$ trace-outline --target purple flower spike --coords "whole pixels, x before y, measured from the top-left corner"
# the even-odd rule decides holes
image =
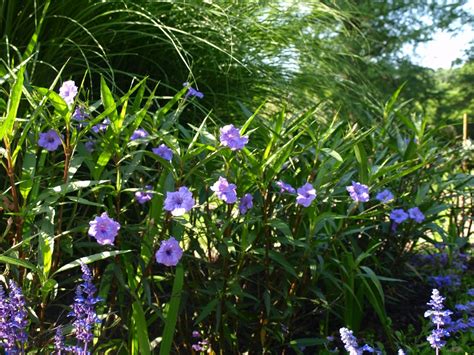
[[[191,87],[189,87],[188,91],[185,96],[185,98],[192,97],[196,97],[200,99],[203,99],[204,95],[203,93]],[[187,82],[183,83],[183,86],[188,86],[189,84],[190,83]]]
[[[276,182],[276,184],[279,188],[280,186],[280,193],[288,192],[288,193],[292,194],[296,193],[295,187],[294,189],[290,184],[286,183],[281,180],[280,180]]]
[[[353,334],[352,330],[350,330],[347,328],[340,328],[339,333],[340,331],[341,340],[343,343],[346,350],[347,351],[348,351],[350,355],[357,355],[360,353],[358,347],[357,339]]]
[[[369,201],[369,190],[368,186],[354,181],[352,181],[352,185],[351,186],[347,186],[346,189],[349,193],[351,198],[355,201],[358,202],[365,202]]]
[[[179,188],[177,192],[167,192],[166,198],[164,204],[164,208],[166,211],[170,211],[173,216],[181,216],[190,211],[195,205],[195,201],[191,193],[187,187],[184,186]]]
[[[151,200],[153,196],[153,192],[137,191],[135,194],[135,198],[138,203],[143,204]],[[152,186],[150,185],[146,185],[145,188],[147,190],[151,190],[152,188]]]
[[[59,93],[59,94],[69,106],[70,105],[74,102],[74,99],[78,92],[78,89],[73,80],[69,80],[64,82],[60,88]]]
[[[305,207],[308,207],[316,197],[316,191],[313,186],[309,183],[307,183],[301,187],[297,189],[297,196],[296,200],[297,204],[299,204]]]
[[[432,332],[427,338],[428,341],[432,347],[438,350],[446,344],[446,341],[442,338],[450,336],[449,332],[442,328],[445,325],[449,325],[451,322],[450,315],[453,313],[449,310],[444,310],[444,306],[443,303],[446,298],[442,297],[437,289],[433,289],[431,299],[427,304],[432,308],[424,313],[424,317],[430,317],[431,321],[436,327]]]
[[[231,124],[225,126],[220,129],[220,140],[222,145],[228,147],[233,151],[243,149],[248,142],[248,136],[241,136],[240,130],[236,128]]]
[[[239,210],[242,215],[246,213],[247,211],[253,207],[253,196],[249,193],[247,193],[241,198],[239,206]]]
[[[44,133],[40,133],[40,137],[38,141],[38,145],[43,148],[49,151],[53,151],[57,150],[60,145],[62,144],[60,138],[58,134],[55,130],[51,129],[50,130]]]
[[[394,195],[387,189],[384,190],[380,192],[376,195],[376,199],[382,203],[387,203],[392,200],[394,199]]]
[[[136,130],[135,130],[131,136],[130,139],[131,141],[139,139],[143,139],[149,136],[149,133],[144,129],[140,128]]]
[[[153,153],[159,156],[165,160],[170,161],[171,161],[173,156],[173,152],[169,147],[164,144],[162,144],[158,147],[154,148],[152,148]]]
[[[174,237],[170,237],[169,239],[161,242],[159,250],[155,254],[156,261],[161,264],[168,266],[176,266],[183,254],[183,251]]]
[[[413,207],[408,210],[408,214],[410,218],[414,220],[415,222],[420,223],[425,219],[425,217],[424,215],[418,207]]]
[[[215,192],[218,198],[229,204],[235,203],[237,200],[236,185],[234,184],[229,184],[229,183],[226,178],[222,177],[219,177],[219,181],[215,182],[213,186],[211,186],[211,190]]]
[[[88,233],[88,234],[96,239],[98,244],[105,245],[113,245],[115,238],[118,234],[120,228],[120,224],[108,216],[106,211],[99,216],[95,217],[95,219],[89,222],[90,227]]]
[[[76,293],[72,310],[68,315],[74,318],[73,325],[73,331],[78,342],[83,345],[80,354],[88,354],[87,349],[89,344],[94,338],[94,325],[101,322],[96,313],[95,304],[102,300],[99,298],[95,297],[96,289],[92,281],[92,275],[86,264],[81,263],[82,276],[83,282],[76,287]]]
[[[390,215],[390,219],[396,223],[399,224],[406,220],[408,218],[408,214],[402,209],[395,209],[391,211]]]

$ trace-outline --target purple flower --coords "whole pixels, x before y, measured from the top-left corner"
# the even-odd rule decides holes
[[[215,192],[218,198],[229,204],[235,203],[237,199],[236,186],[235,184],[229,184],[229,183],[226,178],[222,177],[219,177],[218,181],[215,182],[213,186],[211,186],[211,190]]]
[[[62,353],[60,352],[65,349],[64,342],[64,338],[62,332],[62,328],[60,327],[58,327],[55,334],[54,341],[55,346],[55,350],[58,354]]]
[[[406,353],[401,349],[399,349],[397,355],[406,355]]]
[[[276,184],[279,188],[280,186],[280,193],[287,192],[292,194],[296,193],[295,187],[294,189],[290,184],[286,183],[281,180],[280,180],[276,182]]]
[[[179,188],[177,192],[167,192],[166,198],[164,204],[164,208],[166,211],[170,211],[173,216],[179,216],[183,215],[191,210],[195,206],[195,201],[191,193],[187,187],[184,186]]]
[[[239,206],[239,210],[242,215],[246,213],[247,211],[253,207],[253,196],[249,193],[247,193],[241,198]]]
[[[97,133],[101,132],[106,131],[111,122],[109,118],[107,118],[103,120],[102,123],[100,123],[92,127],[92,131],[95,133]]]
[[[173,152],[172,151],[169,147],[164,144],[162,144],[158,147],[154,148],[152,148],[153,153],[159,156],[165,160],[171,161],[173,156]]]
[[[90,153],[92,153],[94,150],[95,146],[95,142],[92,140],[88,140],[85,144],[85,149]]]
[[[99,298],[95,297],[96,289],[92,281],[92,275],[86,264],[81,263],[82,276],[83,282],[76,287],[76,293],[72,310],[68,315],[74,318],[73,325],[73,331],[77,340],[83,345],[83,348],[81,354],[87,354],[88,345],[94,338],[94,325],[101,322],[97,315],[95,309],[95,304],[102,300]]]
[[[56,131],[52,129],[50,129],[50,130],[44,133],[40,133],[40,137],[38,141],[38,145],[43,148],[44,148],[49,151],[55,151],[62,143],[61,144],[61,139]]]
[[[143,204],[151,200],[153,196],[153,193],[151,192],[142,191],[139,191],[135,192],[135,198],[138,203]],[[147,185],[145,187],[146,190],[151,190],[153,186]]]
[[[144,129],[140,128],[136,130],[135,130],[131,136],[130,139],[131,141],[139,139],[143,139],[149,136],[149,133]]]
[[[83,107],[76,106],[75,110],[72,117],[74,119],[77,121],[83,121],[90,116],[85,112],[85,111]]]
[[[19,354],[22,349],[23,351],[27,338],[26,328],[28,325],[28,317],[25,300],[21,289],[13,280],[9,280],[9,286],[10,290],[8,299],[3,289],[0,284],[0,347],[4,348],[6,353]]]
[[[461,284],[460,276],[455,274],[451,274],[453,275],[449,275],[441,276],[443,275],[435,276],[429,276],[428,279],[428,284],[433,285],[438,288],[450,288],[450,289],[459,287]]]
[[[96,239],[99,244],[104,245],[113,245],[115,238],[118,234],[118,230],[120,229],[120,224],[108,216],[107,212],[103,212],[100,216],[95,217],[95,219],[89,222],[90,227],[88,233],[88,234]]]
[[[179,261],[183,255],[183,251],[174,237],[170,237],[169,239],[161,242],[159,250],[156,252],[155,257],[157,262],[163,264],[167,266],[175,266]]]
[[[380,192],[376,195],[376,199],[382,203],[386,203],[394,199],[394,195],[387,189],[384,190]]]
[[[297,189],[297,194],[296,203],[301,205],[305,207],[308,207],[316,197],[316,191],[313,186],[309,183],[307,183]]]
[[[425,218],[424,214],[422,213],[418,207],[413,207],[408,210],[408,214],[411,219],[418,223],[421,223]]]
[[[59,90],[59,94],[64,100],[68,105],[72,104],[74,101],[75,96],[77,95],[78,89],[73,80],[68,80],[63,83]]]
[[[200,336],[200,332],[195,330],[192,332],[192,337],[195,338],[199,338]]]
[[[358,347],[357,338],[354,336],[352,331],[347,328],[340,328],[339,333],[340,331],[341,341],[342,341],[347,352],[351,355],[355,355],[359,354]]]
[[[188,91],[185,96],[185,98],[192,97],[196,97],[200,99],[202,99],[204,96],[205,95],[201,92],[189,86]],[[183,83],[183,86],[188,86],[189,84],[190,83],[187,82]]]
[[[468,290],[467,293],[468,296],[474,297],[474,288],[472,288]]]
[[[442,297],[437,289],[433,289],[431,299],[427,304],[432,308],[424,313],[424,317],[430,317],[431,321],[436,327],[431,334],[427,339],[432,347],[436,349],[439,349],[445,345],[446,341],[442,337],[449,336],[449,332],[442,328],[443,326],[451,323],[450,314],[451,316],[452,312],[448,310],[444,310],[444,306],[443,303],[446,298]]]
[[[358,202],[365,202],[369,201],[369,191],[368,186],[364,185],[354,181],[352,181],[352,185],[351,186],[347,186],[346,189],[349,193],[351,198],[355,201]]]
[[[359,350],[362,354],[365,350],[367,352],[374,353],[374,348],[373,348],[367,344],[366,344],[359,349]]]
[[[222,145],[229,147],[232,151],[239,150],[243,149],[248,142],[248,136],[241,136],[239,129],[235,128],[232,124],[224,126],[220,130],[220,140]]]
[[[390,215],[390,219],[394,221],[395,223],[399,224],[406,220],[408,218],[408,214],[402,209],[395,209],[391,211]]]

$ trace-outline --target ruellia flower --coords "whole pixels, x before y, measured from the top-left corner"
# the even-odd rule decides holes
[[[239,208],[240,214],[244,214],[250,209],[253,207],[253,197],[250,193],[246,193],[241,199],[239,204]]]
[[[135,197],[136,201],[140,204],[143,204],[151,200],[153,195],[153,193],[151,192],[142,191],[138,191],[136,192],[135,193]],[[152,188],[152,186],[150,185],[146,185],[145,188],[147,190],[151,190]]]
[[[61,139],[58,134],[54,129],[51,129],[44,133],[40,133],[39,136],[38,145],[48,151],[54,151],[58,149],[58,148],[61,144]]]
[[[152,148],[153,153],[159,156],[165,160],[171,161],[173,156],[173,152],[169,147],[164,144],[161,144],[161,145],[155,148]]]
[[[71,105],[74,101],[74,99],[78,92],[78,89],[73,80],[68,80],[63,83],[59,90],[59,94],[68,105]]]
[[[280,193],[288,192],[288,193],[292,194],[296,193],[296,189],[291,186],[290,184],[286,183],[281,180],[280,180],[276,182],[276,184],[280,189]]]
[[[402,209],[395,209],[391,211],[390,215],[390,219],[396,223],[399,224],[408,219],[408,214]]]
[[[369,189],[367,185],[362,184],[358,182],[352,181],[352,185],[346,187],[346,189],[349,193],[350,196],[354,201],[359,202],[365,202],[369,201],[370,196],[369,195]]]
[[[174,237],[170,237],[168,240],[162,241],[158,250],[155,255],[156,261],[161,264],[168,266],[176,266],[183,254],[183,251],[178,242]]]
[[[301,205],[305,207],[309,207],[312,202],[316,197],[316,191],[314,187],[309,183],[305,183],[304,185],[297,189],[297,192],[296,203]]]
[[[191,193],[187,187],[183,186],[174,192],[167,192],[166,198],[164,204],[164,209],[170,212],[174,216],[181,216],[190,211],[195,205],[195,201]]]
[[[228,147],[234,151],[243,149],[248,142],[248,136],[241,136],[240,130],[236,128],[231,124],[225,126],[220,129],[220,141],[222,145]]]
[[[234,184],[229,183],[226,178],[222,177],[219,177],[218,181],[215,182],[213,186],[211,186],[211,190],[215,192],[218,198],[227,203],[227,204],[231,204],[236,202],[237,200],[236,185]]]
[[[120,224],[108,216],[107,212],[103,212],[100,216],[95,217],[95,219],[89,222],[90,228],[89,226],[88,234],[96,239],[98,244],[105,245],[113,245],[115,238],[118,234],[120,228]]]
[[[83,121],[90,116],[86,113],[84,108],[83,107],[77,106],[74,111],[72,118],[76,120],[77,121]]]
[[[425,219],[425,217],[424,215],[418,207],[414,207],[409,209],[408,208],[408,212],[409,218],[413,219],[415,222],[420,223]]]
[[[192,97],[196,97],[200,99],[202,99],[204,96],[205,95],[201,92],[195,89],[190,86],[188,89],[187,93],[185,94],[185,98]],[[183,86],[188,86],[189,84],[190,83],[187,82],[183,83]]]
[[[377,192],[376,199],[382,203],[387,203],[395,198],[394,197],[394,196],[390,190],[386,189],[382,191],[378,193]]]
[[[130,139],[131,141],[139,139],[141,139],[145,138],[149,136],[149,133],[144,129],[140,128],[136,130],[135,130],[131,136]]]

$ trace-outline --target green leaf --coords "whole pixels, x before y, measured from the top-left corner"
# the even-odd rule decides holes
[[[133,302],[132,307],[132,318],[134,325],[134,331],[138,339],[138,343],[139,353],[143,355],[151,354],[150,347],[150,342],[148,334],[148,328],[144,312],[139,300]]]
[[[131,252],[133,250],[122,250],[118,251],[107,251],[80,258],[63,266],[53,273],[53,275],[57,274],[64,271],[77,267],[81,265],[81,263],[88,264],[97,261],[106,259],[111,257],[114,256]]]
[[[196,325],[197,325],[202,321],[210,314],[214,311],[219,301],[219,299],[214,299],[205,306],[199,315],[196,319],[194,323]]]
[[[1,255],[0,258],[0,263],[21,266],[36,272],[38,271],[36,266],[24,260],[19,259],[12,257]]]
[[[47,205],[47,209],[42,221],[40,229],[39,238],[39,248],[38,263],[38,267],[42,270],[44,279],[48,278],[51,268],[52,264],[52,260],[54,249],[54,223],[55,211],[53,207]]]
[[[160,346],[160,355],[167,355],[171,353],[171,348],[174,336],[175,329],[179,308],[180,303],[182,295],[182,290],[184,279],[184,269],[181,263],[176,267],[175,279],[174,280],[171,297],[169,304],[169,308],[167,314],[165,322],[165,326],[162,337],[162,342]]]

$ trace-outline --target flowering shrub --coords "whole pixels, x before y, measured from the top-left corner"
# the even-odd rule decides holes
[[[275,115],[256,112],[241,122],[214,124],[206,117],[197,125],[182,122],[183,109],[204,95],[187,84],[168,102],[162,103],[142,80],[122,95],[114,95],[102,77],[100,101],[91,101],[83,95],[86,88],[78,88],[72,80],[65,81],[58,91],[29,86],[31,101],[24,111],[35,123],[2,124],[3,160],[7,175],[0,178],[5,197],[3,207],[5,216],[2,260],[22,284],[30,307],[36,310],[38,327],[30,327],[30,342],[22,332],[29,326],[19,290],[10,285],[9,301],[5,301],[0,323],[4,349],[51,349],[82,354],[108,351],[137,353],[209,351],[278,352],[289,347],[328,345],[326,339],[341,323],[359,333],[365,317],[371,316],[383,331],[389,348],[399,351],[386,307],[385,286],[402,282],[392,274],[422,239],[444,238],[442,220],[448,199],[436,184],[446,183],[445,176],[452,168],[453,161],[428,147],[436,142],[433,136],[410,126],[396,129],[413,129],[418,141],[400,149],[398,132],[387,127],[353,130],[348,121],[332,121],[321,118],[325,112],[293,114],[283,111]],[[374,352],[378,347],[366,345],[360,348],[350,330],[340,331],[346,350],[353,353]],[[54,311],[72,298],[72,328],[58,327],[69,319]],[[70,281],[80,265],[83,282],[72,296]],[[97,289],[86,263],[94,263]],[[472,312],[469,303],[457,307],[459,312]],[[471,323],[463,315],[458,325],[459,329]],[[18,322],[14,335],[7,327],[13,320]],[[433,338],[439,349],[442,340],[438,333]],[[11,306],[20,316],[12,320]],[[198,327],[200,336],[188,336]],[[417,153],[406,149],[419,144]],[[374,141],[385,142],[382,149]],[[66,340],[74,336],[76,345]],[[43,334],[57,334],[48,339]]]

